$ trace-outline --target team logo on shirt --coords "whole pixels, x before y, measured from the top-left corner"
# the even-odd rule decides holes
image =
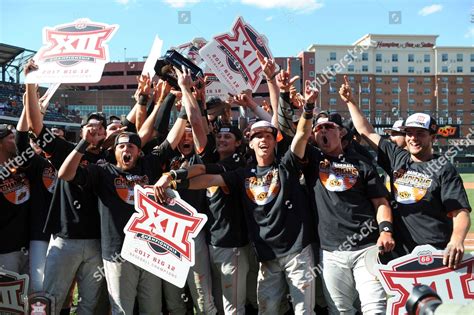
[[[273,169],[263,176],[254,176],[250,177],[245,180],[245,187],[247,195],[252,201],[258,205],[265,205],[273,201],[273,200],[278,194],[280,190],[281,185],[279,179],[279,173],[278,169]]]
[[[30,187],[29,182],[25,174],[16,174],[11,176],[0,183],[0,190],[3,194],[5,198],[11,203],[16,205],[20,205],[29,200],[30,196]]]
[[[399,169],[393,172],[394,183],[395,197],[396,201],[403,204],[411,204],[416,203],[422,199],[425,195],[428,189],[432,183],[432,179],[428,175],[414,171],[410,170]]]
[[[145,176],[127,174],[125,177],[121,175],[114,180],[114,184],[118,195],[122,200],[128,204],[133,205],[134,203],[134,186],[138,184],[139,185],[144,186],[148,184],[149,182],[148,176],[144,175]]]
[[[58,177],[57,178],[57,173],[56,169],[52,166],[51,165],[43,169],[42,179],[44,187],[49,191],[47,192],[53,193],[56,185]]]
[[[357,181],[359,173],[352,163],[331,162],[326,159],[320,162],[319,173],[319,177],[322,184],[327,190],[335,192],[340,192],[345,191],[350,189],[354,186]]]

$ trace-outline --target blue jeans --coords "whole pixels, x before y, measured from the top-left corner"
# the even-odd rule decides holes
[[[31,240],[30,243],[29,253],[30,257],[29,263],[30,269],[30,288],[29,290],[31,293],[43,291],[44,273],[47,253],[49,244],[47,241],[35,240]]]

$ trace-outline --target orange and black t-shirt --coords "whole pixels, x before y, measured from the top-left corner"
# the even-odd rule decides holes
[[[391,194],[396,203],[392,210],[394,217],[395,238],[405,246],[406,250],[410,251],[418,245],[429,244],[439,248],[444,248],[449,241],[452,233],[452,218],[448,215],[451,211],[465,208],[471,210],[461,177],[453,165],[443,157],[435,156],[428,162],[413,162],[409,152],[399,148],[394,144],[385,139],[380,139],[378,155],[388,162],[390,176],[392,177],[394,190]]]

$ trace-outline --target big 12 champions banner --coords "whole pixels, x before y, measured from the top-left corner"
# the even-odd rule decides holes
[[[255,51],[259,50],[265,57],[272,58],[266,37],[258,33],[240,17],[234,23],[231,33],[227,33],[215,36],[210,42],[200,49],[199,54],[219,80],[226,85],[231,93],[238,94],[245,90],[250,89],[254,93],[257,89],[262,79],[262,71],[261,66]]]
[[[97,22],[93,22],[87,18],[83,18],[70,23],[63,24],[52,27],[45,27],[43,30],[43,45],[34,57],[35,63],[39,66],[39,70],[31,73],[25,78],[25,83],[93,83],[99,81],[106,63],[109,61],[109,49],[107,44],[116,32],[119,26],[106,24]]]
[[[154,193],[152,188],[135,185],[134,192],[135,208],[138,212],[134,213],[124,229],[125,239],[120,256],[132,263],[169,282],[179,287],[184,287],[190,267],[194,265],[195,259],[195,252],[194,239],[205,225],[207,218],[204,214],[199,213],[191,206],[179,197],[175,191],[167,190],[173,196],[165,206],[154,201]]]
[[[415,284],[423,284],[432,288],[440,297],[444,303],[469,304],[474,298],[474,276],[473,272],[474,262],[474,256],[469,253],[465,253],[462,261],[454,270],[443,265],[443,250],[438,250],[428,244],[422,246],[418,246],[409,254],[390,261],[387,265],[379,264],[375,265],[375,271],[386,292],[390,297],[387,303],[387,314],[394,315],[402,315],[407,314],[405,306]]]
[[[28,275],[21,275],[17,273],[0,268],[0,314],[26,314],[28,307],[28,291],[29,279]]]

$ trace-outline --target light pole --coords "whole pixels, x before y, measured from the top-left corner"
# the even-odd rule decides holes
[[[67,114],[67,104],[68,106],[67,102],[69,95],[67,94],[61,94],[62,100],[63,98],[64,113]]]

